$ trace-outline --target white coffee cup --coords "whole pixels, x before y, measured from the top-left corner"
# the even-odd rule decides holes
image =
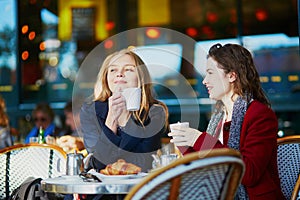
[[[178,122],[176,123],[170,124],[171,133],[172,131],[173,133],[174,128],[178,129],[189,128],[189,122]]]
[[[134,111],[139,110],[140,106],[141,98],[141,89],[139,88],[127,88],[122,91],[122,95],[125,97],[126,103],[126,107],[128,111]]]

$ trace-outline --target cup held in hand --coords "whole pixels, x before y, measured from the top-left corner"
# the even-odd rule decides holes
[[[172,133],[173,131],[173,129],[176,128],[178,129],[189,128],[189,122],[180,122],[176,123],[170,124],[170,129]]]
[[[126,107],[128,111],[134,111],[139,110],[140,106],[141,98],[141,89],[139,88],[127,88],[122,91],[122,95],[125,97],[126,103]]]

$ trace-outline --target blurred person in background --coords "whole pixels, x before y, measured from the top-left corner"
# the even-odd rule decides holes
[[[39,129],[41,126],[44,131],[44,136],[46,137],[48,136],[59,137],[65,134],[64,133],[61,128],[57,127],[54,122],[55,113],[48,103],[38,103],[32,113],[32,115],[35,125],[28,134],[25,139],[25,143],[29,143],[31,137],[37,137],[39,132]]]
[[[68,129],[67,131],[67,135],[69,135],[77,137],[79,136],[79,134],[76,127],[76,123],[77,124],[79,128],[80,126],[79,113],[73,113],[72,106],[72,102],[71,101],[67,102],[64,108],[65,121],[65,125],[66,125]]]
[[[0,149],[14,145],[13,144],[13,140],[10,132],[9,119],[9,118],[6,112],[6,104],[4,99],[0,96]]]
[[[72,101],[68,101],[70,102],[67,102],[64,108],[65,121],[66,129],[65,135],[60,137],[56,140],[57,145],[64,149],[66,152],[70,152],[75,150],[79,150],[80,151],[84,149],[83,139],[79,136],[78,129],[80,126],[79,112],[73,112],[72,105]]]

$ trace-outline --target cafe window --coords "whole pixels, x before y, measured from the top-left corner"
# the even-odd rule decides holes
[[[94,27],[95,21],[94,23],[95,12],[95,8],[73,8],[72,11],[72,35],[74,39],[79,40],[93,40],[95,36],[94,35]]]
[[[0,91],[1,95],[5,98],[8,106],[15,104],[17,100],[16,98],[17,90],[16,85],[17,87],[17,56],[16,52],[17,48],[17,43],[16,36],[17,38],[16,23],[16,2],[13,0],[0,0],[0,6],[3,10],[0,13],[0,22],[1,20],[0,27]]]
[[[48,4],[43,4],[38,1],[30,1],[28,2],[20,2],[20,20],[19,25],[20,31],[19,35],[20,45],[19,53],[20,55],[21,79],[21,94],[20,103],[25,104],[36,103],[37,101],[58,102],[65,102],[71,99],[73,83],[78,69],[78,62],[76,56],[76,41],[71,40],[62,41],[58,39],[58,24],[59,20],[56,0],[52,1]],[[30,11],[31,15],[27,15]]]

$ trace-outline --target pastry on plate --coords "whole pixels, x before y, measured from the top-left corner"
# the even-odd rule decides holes
[[[118,161],[112,164],[108,164],[105,169],[100,170],[100,173],[107,175],[123,175],[138,174],[140,171],[141,173],[141,168],[136,165],[131,163],[127,163],[125,160],[121,159],[118,160]]]

